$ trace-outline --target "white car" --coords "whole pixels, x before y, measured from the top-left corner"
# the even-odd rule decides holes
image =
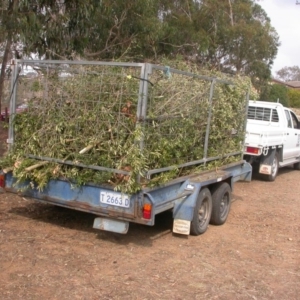
[[[247,122],[244,149],[244,158],[253,165],[254,171],[256,170],[267,180],[274,181],[277,175],[279,167],[283,167],[289,165],[293,165],[295,169],[300,169],[300,123],[295,113],[281,104],[273,102],[257,101],[250,100],[247,115]]]

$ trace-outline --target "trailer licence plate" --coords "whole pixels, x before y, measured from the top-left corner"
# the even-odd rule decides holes
[[[122,207],[129,208],[130,206],[130,198],[129,196],[125,194],[121,194],[112,192],[100,192],[100,202],[105,204]]]

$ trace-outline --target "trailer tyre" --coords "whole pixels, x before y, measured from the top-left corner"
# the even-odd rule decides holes
[[[190,231],[192,235],[199,235],[204,233],[207,229],[210,221],[212,210],[212,199],[211,194],[208,188],[203,188],[199,193],[194,211],[193,219],[191,223],[191,229]]]
[[[225,182],[223,182],[212,189],[211,193],[212,195],[212,203],[213,203],[211,219],[210,223],[216,225],[221,225],[225,223],[227,219],[230,210],[231,204],[231,188],[229,184]]]

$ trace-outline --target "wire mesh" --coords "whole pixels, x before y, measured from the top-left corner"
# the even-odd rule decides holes
[[[170,78],[165,78],[160,70],[155,70],[149,79],[156,83],[149,89],[147,117],[145,128],[145,146],[151,154],[151,160],[157,160],[158,164],[161,168],[174,165],[179,165],[194,160],[200,159],[204,157],[204,146],[206,130],[209,114],[209,98],[211,82],[202,80],[189,76],[173,73]]]
[[[134,131],[135,123],[127,120],[134,115],[137,104],[139,87],[139,81],[129,81],[128,76],[140,77],[140,70],[136,68],[130,68],[99,66],[69,66],[65,68],[58,66],[39,65],[36,77],[25,83],[27,87],[21,97],[29,99],[28,111],[17,119],[15,124],[16,132],[15,141],[27,139],[28,152],[37,155],[54,157],[64,159],[71,155],[75,156],[83,149],[89,145],[94,145],[98,151],[108,151],[115,152],[113,148],[123,144],[128,136]],[[111,160],[118,157],[117,153],[108,160],[104,159],[100,163],[107,166],[115,167]],[[18,135],[18,125],[22,126],[22,134],[27,133],[26,137]],[[30,141],[37,141],[31,148]]]
[[[154,84],[149,88],[147,117],[146,122],[145,146],[151,154],[151,160],[156,159],[161,168],[174,165],[179,166],[184,166],[203,163],[212,159],[218,159],[222,157],[235,156],[241,152],[241,141],[243,140],[245,120],[245,106],[246,92],[238,92],[234,86],[222,80],[215,80],[209,77],[198,77],[193,74],[172,72],[170,77],[163,76],[162,70],[155,70],[150,77]],[[154,150],[159,149],[159,154]]]

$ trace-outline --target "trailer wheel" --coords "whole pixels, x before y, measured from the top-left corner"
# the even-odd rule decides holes
[[[212,210],[212,199],[211,194],[208,188],[203,188],[199,193],[194,211],[193,219],[191,223],[191,229],[190,231],[192,235],[199,235],[204,233],[207,229],[210,221]]]
[[[216,225],[221,225],[225,223],[227,219],[230,210],[231,204],[231,188],[230,186],[227,182],[223,182],[212,189],[211,193],[212,195],[212,205],[213,203],[211,219],[210,223]]]
[[[279,167],[279,164],[278,153],[275,153],[274,159],[273,159],[271,167],[271,174],[269,175],[263,175],[262,173],[262,178],[266,180],[272,182],[270,181],[274,181],[277,176]]]

